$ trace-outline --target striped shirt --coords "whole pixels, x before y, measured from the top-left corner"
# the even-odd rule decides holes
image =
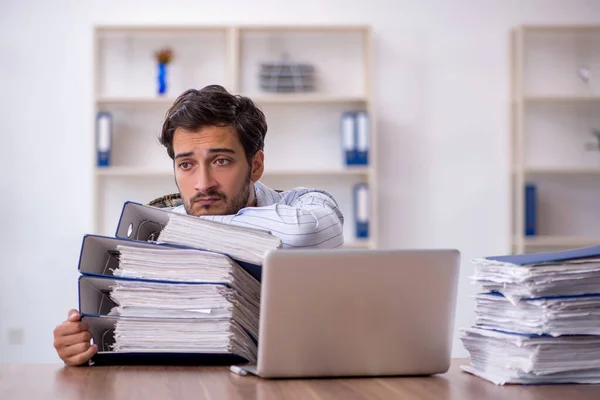
[[[344,218],[334,198],[328,193],[322,190],[303,188],[297,188],[279,193],[257,181],[254,185],[257,207],[244,207],[233,215],[211,215],[199,217],[206,219],[229,224],[267,230],[280,239],[284,248],[335,248],[343,246],[343,226]],[[184,206],[179,204],[173,211],[186,214]]]

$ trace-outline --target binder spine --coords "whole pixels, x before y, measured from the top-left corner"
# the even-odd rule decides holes
[[[354,205],[355,227],[356,229],[355,234],[357,238],[365,239],[369,237],[369,194],[368,185],[365,183],[360,183],[354,186]]]
[[[363,165],[368,165],[369,161],[370,134],[369,123],[369,116],[367,112],[363,111],[355,114],[356,128],[356,134],[357,136],[356,141],[357,149],[356,160],[356,164]]]
[[[342,114],[341,121],[341,134],[343,157],[343,163],[346,165],[357,165],[357,152],[356,139],[357,139],[355,114],[352,112],[346,112]]]
[[[112,143],[112,115],[107,112],[99,112],[97,116],[96,133],[97,163],[98,167],[106,167],[110,165],[110,158]]]
[[[535,236],[537,232],[537,189],[535,185],[531,183],[527,183],[525,187],[525,236]]]

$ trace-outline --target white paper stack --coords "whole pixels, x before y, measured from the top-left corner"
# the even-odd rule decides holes
[[[531,336],[474,328],[463,330],[463,341],[471,356],[471,365],[461,367],[466,371],[499,385],[507,383],[533,384],[548,383],[600,383],[600,336],[565,336],[561,337],[537,336]]]
[[[121,318],[116,325],[114,334],[115,342],[113,346],[113,352],[151,352],[188,353],[192,352],[210,354],[235,354],[243,357],[250,361],[255,361],[257,349],[255,344],[244,329],[235,323],[224,320],[209,321],[190,319],[169,320],[145,318]]]
[[[141,247],[133,245],[123,244],[116,247],[119,253],[119,266],[113,270],[114,276],[126,279],[117,279],[110,291],[110,298],[116,305],[108,315],[116,318],[114,351],[143,352],[147,351],[225,353],[237,354],[251,361],[256,361],[260,298],[260,283],[239,265],[225,255],[200,250],[161,245]]]
[[[473,327],[461,331],[461,339],[471,356],[471,365],[461,367],[466,371],[499,385],[507,383],[600,383],[600,246],[561,252],[508,256],[474,260],[475,270],[472,280],[484,290],[476,298],[476,320]]]
[[[485,291],[491,292],[493,291],[500,292],[513,302],[521,298],[530,298],[556,296],[576,295],[594,293],[600,293],[600,258],[587,258],[585,259],[563,260],[554,262],[550,261],[532,264],[514,264],[510,262],[491,259],[474,260],[475,269],[473,279]]]
[[[181,245],[204,249],[227,254],[237,260],[257,265],[262,265],[266,252],[281,247],[281,240],[267,231],[248,228],[206,220],[188,215],[173,213],[169,213],[169,220],[159,235],[157,242]]]
[[[483,293],[476,296],[476,318],[475,325],[480,328],[513,332],[519,332],[524,334],[557,336],[568,335],[600,335],[600,295],[587,295],[524,299],[512,304],[507,298],[498,293]]]

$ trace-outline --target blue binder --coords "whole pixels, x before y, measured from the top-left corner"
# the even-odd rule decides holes
[[[370,125],[368,113],[364,111],[355,113],[356,129],[356,135],[357,153],[356,164],[361,165],[368,165],[369,163],[370,132]]]
[[[355,228],[355,234],[357,238],[365,239],[369,237],[369,221],[370,217],[369,200],[369,189],[367,183],[359,183],[354,186],[354,206]]]
[[[558,262],[593,257],[600,257],[600,246],[592,246],[590,247],[560,251],[527,254],[511,255],[487,257],[485,258],[489,260],[498,261],[519,266],[524,266],[550,262]]]
[[[531,183],[527,183],[525,187],[525,236],[532,236],[536,235],[537,231],[537,190],[535,185]]]
[[[356,121],[354,112],[346,112],[342,114],[341,121],[341,136],[343,156],[343,161],[345,165],[355,165],[358,163],[357,140],[357,133]]]
[[[163,209],[145,205],[127,200],[124,204],[116,230],[115,237],[121,239],[130,239],[140,241],[155,241],[161,231],[169,220],[170,212]],[[239,259],[228,254],[225,255],[233,259],[239,264],[256,279],[260,282],[262,274],[262,269],[260,265],[250,263]]]
[[[84,236],[80,253],[78,269],[80,274],[79,281],[79,311],[83,321],[88,323],[94,342],[98,347],[98,352],[91,360],[93,365],[140,364],[181,365],[187,364],[198,365],[230,365],[249,361],[240,355],[228,353],[187,352],[183,353],[171,352],[113,352],[110,347],[114,340],[112,333],[116,323],[121,318],[132,318],[107,315],[115,304],[111,299],[109,293],[110,288],[116,281],[144,281],[158,283],[171,283],[195,285],[227,285],[222,282],[177,282],[121,277],[112,276],[112,270],[119,264],[116,256],[118,244],[125,244],[138,247],[190,248],[189,247],[166,244],[152,243],[127,239],[120,239],[104,236],[88,234]],[[251,336],[256,343],[258,339]],[[195,249],[202,252],[207,250]]]
[[[106,167],[110,165],[110,159],[112,143],[112,115],[107,112],[100,112],[97,114],[96,125],[96,138],[97,160],[97,165],[100,167]]]

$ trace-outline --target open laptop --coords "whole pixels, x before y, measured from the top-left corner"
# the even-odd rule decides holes
[[[258,356],[256,365],[234,366],[238,373],[251,373],[266,378],[426,375],[444,373],[449,369],[450,363],[460,260],[460,253],[456,250],[366,250],[354,249],[314,250],[274,250],[266,256],[262,272],[261,307]]]

